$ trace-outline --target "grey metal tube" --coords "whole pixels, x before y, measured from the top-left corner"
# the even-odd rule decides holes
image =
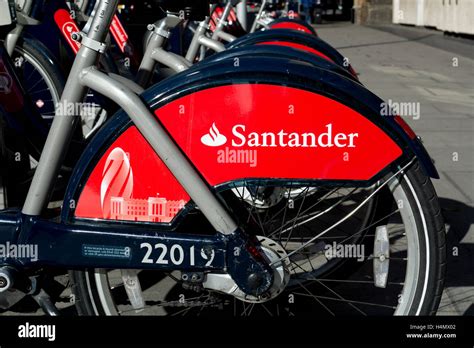
[[[205,59],[206,57],[207,47],[206,47],[202,45],[201,44],[199,52],[199,56],[198,60],[201,61]]]
[[[145,87],[149,82],[156,65],[156,61],[153,59],[152,54],[155,49],[161,47],[164,41],[164,37],[152,33],[144,54],[141,61],[135,80],[136,83],[143,87]]]
[[[237,17],[241,25],[244,30],[247,30],[248,26],[247,25],[247,1],[245,0],[241,0],[237,5]]]
[[[91,28],[88,33],[88,38],[101,42],[103,42],[108,32],[114,15],[118,4],[118,0],[99,0],[101,1],[98,7],[97,12],[92,21]]]
[[[233,35],[223,31],[222,31],[218,33],[218,38],[219,38],[227,42],[231,42],[237,39],[236,38],[234,35]]]
[[[200,46],[199,40],[201,36],[205,35],[210,19],[208,16],[204,21],[200,22],[195,32],[185,57],[188,61],[193,62],[194,62],[198,53]]]
[[[13,53],[14,53],[14,49],[23,31],[24,27],[22,24],[17,24],[14,29],[7,34],[4,42],[6,50],[9,56],[12,57]]]
[[[108,73],[109,76],[118,82],[126,86],[136,94],[138,95],[144,92],[144,88],[133,81],[127,78],[117,74],[113,73]]]
[[[252,24],[252,26],[249,32],[251,33],[255,32],[258,22],[259,21],[266,6],[267,1],[266,0],[262,0],[261,6],[256,17],[255,18]]]
[[[48,202],[49,196],[65,153],[73,132],[78,114],[68,114],[68,110],[73,110],[76,108],[62,108],[63,113],[57,111],[50,130],[31,184],[28,193],[22,212],[28,215],[39,215]],[[71,105],[76,106],[80,100],[82,101],[87,91],[84,87],[79,84],[77,78],[69,78],[64,89],[61,99],[61,105]],[[96,52],[90,53],[88,48],[82,46],[77,55],[70,73],[70,77],[77,76],[83,68],[96,64]]]
[[[22,211],[26,215],[40,215],[42,211],[46,206],[56,180],[58,172],[72,136],[78,115],[73,114],[75,107],[71,108],[67,107],[62,109],[63,113],[56,113],[31,184]],[[61,105],[71,105],[75,106],[84,99],[87,89],[79,83],[78,77],[81,71],[85,68],[96,65],[99,53],[82,45],[75,59],[68,79],[61,98]],[[88,34],[88,37],[98,41],[103,42],[107,33],[118,2],[118,0],[101,0],[98,13],[93,20],[93,24]]]
[[[224,234],[230,234],[236,230],[237,225],[222,205],[209,189],[206,184],[193,167],[165,130],[138,96],[124,86],[119,84],[107,75],[99,71],[93,66],[82,71],[80,78],[82,84],[95,90],[119,104],[129,116],[135,125],[176,178],[216,230]]]
[[[32,5],[34,0],[26,0],[23,7],[21,11],[25,14],[28,15],[30,15]]]
[[[216,40],[214,40],[205,36],[200,36],[198,41],[200,44],[205,46],[215,51],[216,52],[221,52],[226,50],[226,48],[224,44]]]
[[[151,56],[155,61],[163,64],[170,68],[176,72],[181,72],[187,70],[192,64],[186,60],[182,57],[175,54],[167,51],[162,48],[155,48],[151,54]]]
[[[188,68],[192,66],[194,64],[190,62],[189,62],[186,58],[180,55],[172,53],[173,54],[173,58],[180,61]]]
[[[24,24],[18,23],[17,23],[16,27],[10,32],[7,35],[4,42],[7,52],[11,58],[14,51],[14,49],[24,29]],[[21,13],[22,13],[26,16],[30,15],[31,8],[32,6],[33,0],[26,0],[22,9],[21,7]]]

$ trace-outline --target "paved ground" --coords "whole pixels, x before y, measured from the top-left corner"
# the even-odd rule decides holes
[[[360,75],[360,79],[370,90],[384,99],[399,103],[413,102],[420,104],[420,118],[405,119],[422,138],[440,173],[441,179],[434,182],[444,213],[448,234],[448,270],[446,287],[438,315],[474,315],[474,215],[473,211],[474,191],[474,41],[443,37],[442,33],[421,29],[392,26],[380,28],[371,28],[342,23],[320,25],[317,30],[321,37],[339,50],[345,56],[349,58],[352,65]]]

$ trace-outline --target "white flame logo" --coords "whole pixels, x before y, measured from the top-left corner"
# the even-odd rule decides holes
[[[133,173],[128,156],[122,148],[116,147],[111,152],[107,158],[103,171],[103,176],[100,189],[101,193],[101,205],[104,219],[110,218],[111,207],[110,205],[111,197],[118,197],[129,198],[132,196],[133,188]]]
[[[221,134],[215,124],[214,122],[209,130],[209,133],[201,137],[201,142],[205,145],[215,147],[220,146],[226,143],[227,139],[224,135]]]

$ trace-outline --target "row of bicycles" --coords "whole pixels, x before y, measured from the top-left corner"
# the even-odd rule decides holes
[[[445,264],[444,224],[431,179],[439,176],[419,137],[400,116],[382,116],[383,101],[361,83],[349,60],[317,35],[317,30],[299,19],[299,14],[263,0],[243,26],[236,14],[246,7],[241,1],[167,0],[136,1],[130,0],[0,0],[0,191],[0,310],[7,311],[32,298],[48,315],[58,315],[57,276],[66,277],[78,315],[243,316],[293,316],[308,318],[342,315],[428,315],[436,313],[443,287]]]

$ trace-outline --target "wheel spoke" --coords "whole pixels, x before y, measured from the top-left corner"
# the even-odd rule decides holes
[[[39,72],[34,68],[32,68],[30,73],[28,77],[24,80],[26,81],[30,81],[31,77],[36,73],[39,74]],[[24,62],[27,63],[27,61],[23,56]],[[23,67],[23,71],[25,66],[25,65],[24,63]]]
[[[42,78],[40,79],[27,89],[27,93],[30,93],[40,82],[45,81]]]
[[[412,161],[393,175],[390,178],[380,185],[365,199],[355,208],[349,213],[337,222],[312,238],[302,246],[300,248],[289,253],[284,257],[287,258],[295,254],[306,247],[308,245],[316,240],[320,237],[326,234],[345,221],[349,218],[363,206],[378,192],[384,187],[401,172],[409,166],[413,161]],[[272,264],[278,263],[282,261],[282,259],[275,261]]]
[[[186,302],[170,301],[157,301],[155,305],[164,308],[169,315],[209,315],[220,309],[220,313],[237,316],[276,315],[293,315],[306,312],[306,303],[316,309],[316,313],[335,316],[348,311],[364,316],[374,313],[383,313],[384,309],[405,313],[405,309],[398,302],[398,296],[410,284],[402,276],[409,263],[406,249],[410,246],[408,237],[413,230],[406,226],[407,220],[404,211],[393,204],[398,201],[393,189],[400,181],[399,177],[411,163],[371,187],[323,186],[306,186],[298,182],[286,182],[284,186],[270,185],[264,180],[246,180],[233,184],[227,194],[222,196],[246,231],[253,235],[271,238],[286,250],[288,261],[286,265],[290,274],[290,280],[287,288],[275,298],[266,302],[256,303],[245,302],[242,298],[204,288],[195,296],[186,296]],[[357,249],[358,255],[364,255],[364,262],[356,263],[352,252],[347,249],[333,257],[326,256],[327,246],[332,244],[348,246],[352,245],[370,247],[375,236],[373,230],[383,224],[388,232],[390,252],[389,260],[396,261],[390,269],[390,281],[385,282],[387,289],[379,288],[375,290],[372,269],[368,261],[374,259],[374,250]],[[193,292],[179,278],[176,283],[163,285],[165,293]],[[285,306],[285,297],[290,294],[307,298],[293,306]],[[372,288],[377,297],[373,297],[364,290]],[[272,266],[285,258],[275,257]],[[151,301],[146,301],[146,311],[150,308]],[[385,201],[389,194],[393,195],[393,200]],[[378,194],[388,184],[387,190]],[[120,307],[130,306],[126,303]]]
[[[312,298],[325,309],[333,316],[335,316],[334,312],[331,311],[321,300],[314,296],[312,294],[308,289],[301,284],[300,284],[303,289],[309,294],[307,295],[311,295],[311,299]]]
[[[306,188],[305,191],[306,193],[302,200],[299,207],[296,217],[297,217],[298,217],[304,204],[306,198],[306,194],[307,194],[308,188]],[[284,246],[285,249],[288,243],[291,238],[292,234],[294,230],[293,228],[292,228],[287,238],[286,239]],[[293,227],[295,226],[296,222],[296,218],[294,220]],[[280,233],[280,235],[285,231],[282,230]]]
[[[30,95],[32,95],[48,91],[50,91],[50,88],[46,87],[46,88],[36,91],[30,93]]]
[[[328,208],[323,211],[319,212],[303,221],[296,224],[297,218],[297,216],[294,220],[294,222],[292,226],[283,230],[283,228],[280,232],[280,233],[284,233],[288,231],[292,231],[295,227],[298,227],[316,219],[321,216],[330,212],[331,211],[340,204],[344,202],[348,198],[344,197],[338,201]],[[357,189],[355,189],[351,192],[353,192]],[[289,222],[286,223],[289,224]],[[269,234],[272,235],[272,234],[273,233]]]
[[[343,301],[346,301],[346,299],[344,298],[334,290],[329,287],[323,283],[318,280],[319,279],[313,279],[321,285],[328,290],[338,298]],[[360,313],[365,316],[366,316],[366,313],[361,310],[356,306],[352,303],[348,301],[348,305],[355,309]],[[301,284],[303,283],[299,282],[299,285],[304,288],[307,289]]]
[[[359,280],[337,279],[319,278],[318,277],[318,281],[321,282],[332,282],[345,283],[364,284],[368,284],[372,285],[374,284],[373,280],[369,281]],[[404,284],[404,282],[387,282],[388,285],[394,285],[403,286]],[[314,279],[313,283],[315,281]]]
[[[392,306],[379,304],[361,301],[352,300],[336,298],[332,297],[316,295],[310,295],[302,293],[298,293],[294,292],[293,294],[301,296],[310,297],[315,297],[321,299],[336,301],[343,302],[347,302],[365,305],[375,306],[385,308],[396,309],[396,306]]]

